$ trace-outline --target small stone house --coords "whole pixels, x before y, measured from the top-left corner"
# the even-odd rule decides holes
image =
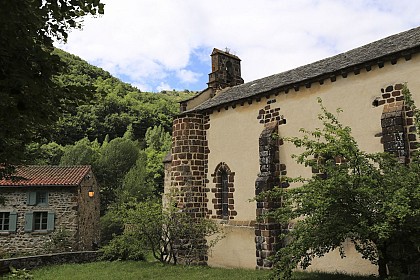
[[[100,209],[99,190],[95,177],[90,166],[24,166],[18,167],[11,178],[0,180],[0,193],[6,200],[4,205],[0,205],[0,255],[29,254],[35,254],[44,253],[51,239],[59,230],[68,233],[68,241],[72,248],[65,248],[72,251],[93,249],[100,240],[99,213]]]
[[[418,146],[412,112],[405,106],[402,91],[404,83],[409,88],[417,105],[420,106],[420,26],[325,59],[287,71],[245,83],[241,77],[240,58],[228,52],[214,49],[211,55],[212,67],[207,88],[192,98],[181,103],[181,113],[174,119],[171,156],[165,159],[165,192],[174,188],[180,191],[179,200],[187,211],[198,217],[206,217],[219,222],[226,235],[208,254],[208,264],[212,266],[259,268],[268,268],[272,265],[268,259],[282,243],[279,239],[280,225],[273,222],[258,222],[257,216],[275,206],[271,203],[257,203],[251,200],[260,192],[278,186],[282,176],[313,176],[311,168],[297,164],[291,156],[300,152],[291,144],[280,140],[284,137],[298,136],[301,128],[312,130],[322,125],[316,120],[320,110],[317,100],[318,96],[330,111],[341,108],[339,119],[343,124],[352,128],[352,133],[362,150],[369,152],[391,152],[399,156],[402,161],[408,160],[410,153]],[[377,268],[358,254],[350,241],[343,244],[347,258],[341,259],[337,250],[311,262],[309,270],[340,271],[351,273],[376,274]]]

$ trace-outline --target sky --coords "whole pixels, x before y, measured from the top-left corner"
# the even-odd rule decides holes
[[[242,78],[247,82],[295,68],[363,45],[388,36],[420,26],[420,1],[410,0],[206,0],[101,0],[105,5],[105,14],[99,17],[85,17],[83,30],[71,30],[66,44],[55,44],[60,48],[76,55],[94,65],[102,68],[123,81],[129,83],[143,91],[158,92],[165,90],[182,90],[199,91],[206,88],[211,67],[210,55],[213,48],[226,49],[240,57]]]

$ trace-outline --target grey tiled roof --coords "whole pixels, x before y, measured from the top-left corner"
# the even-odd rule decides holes
[[[204,102],[189,112],[205,110],[246,100],[255,96],[265,94],[275,90],[291,88],[308,84],[328,78],[332,76],[355,71],[362,68],[376,64],[380,64],[386,61],[394,60],[399,57],[404,56],[408,56],[416,52],[420,51],[420,27],[418,27],[407,31],[393,35],[352,50],[309,64],[287,71],[223,90],[214,97]]]

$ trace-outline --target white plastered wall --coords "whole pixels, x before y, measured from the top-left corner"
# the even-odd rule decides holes
[[[315,82],[310,88],[301,87],[296,93],[293,89],[287,94],[281,92],[276,96],[272,95],[268,99],[264,97],[258,102],[254,101],[250,106],[247,102],[242,106],[236,104],[236,108],[223,109],[213,112],[210,116],[210,128],[207,132],[208,143],[210,152],[208,156],[208,172],[207,176],[209,188],[213,188],[213,180],[211,176],[219,162],[225,162],[235,174],[234,185],[235,189],[234,196],[236,214],[234,221],[248,221],[255,220],[255,202],[248,201],[255,196],[255,182],[259,169],[258,138],[264,127],[257,119],[259,111],[267,105],[266,100],[276,99],[275,103],[271,104],[271,108],[281,107],[280,113],[287,120],[286,124],[278,126],[280,137],[298,136],[300,127],[310,130],[320,126],[317,116],[320,112],[320,108],[316,100],[319,96],[329,111],[334,112],[338,107],[344,110],[339,115],[339,119],[343,124],[352,128],[352,134],[358,142],[362,150],[369,152],[384,151],[378,135],[381,131],[380,121],[383,106],[375,107],[371,104],[374,99],[381,96],[381,88],[385,88],[389,85],[406,82],[416,102],[420,107],[420,55],[413,55],[412,59],[408,61],[400,58],[395,66],[387,62],[383,68],[375,66],[368,72],[363,70],[357,75],[350,73],[346,78],[338,77],[335,82],[326,81],[322,86]],[[254,268],[256,264],[248,261],[255,258],[255,248],[253,228],[238,227],[228,232],[227,238],[216,246],[209,258],[209,264],[217,266],[240,267]],[[372,274],[377,272],[377,268],[361,258],[350,244],[346,244],[348,254],[345,259],[339,259],[337,252],[333,252],[322,258],[314,261],[310,269],[314,270],[335,271],[346,271],[350,273]],[[286,165],[288,176],[311,176],[311,169],[297,165],[290,155],[298,152],[291,144],[286,143],[280,147],[280,162]],[[208,209],[214,211],[212,201],[214,194],[208,193]]]

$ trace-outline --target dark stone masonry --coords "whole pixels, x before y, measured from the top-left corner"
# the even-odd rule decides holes
[[[192,218],[196,219],[205,218],[207,213],[207,189],[205,189],[205,177],[207,173],[207,156],[208,152],[206,136],[204,131],[208,118],[201,114],[189,114],[179,117],[173,121],[172,147],[171,170],[171,187],[176,190],[175,199],[177,202],[177,207],[182,211],[189,214]],[[178,240],[179,246],[191,246],[200,247],[196,249],[203,251],[196,258],[192,260],[187,257],[187,249],[184,253],[182,248],[178,250],[178,255],[180,263],[188,261],[197,264],[206,264],[208,259],[207,255],[206,242],[204,238],[197,240]]]
[[[31,256],[22,257],[5,259],[0,259],[0,274],[9,272],[9,265],[16,269],[32,269],[44,266],[51,265],[55,265],[69,263],[81,263],[97,261],[100,256],[101,256],[101,252],[97,251],[85,251],[81,252],[71,252],[50,254]]]
[[[255,183],[255,194],[258,196],[263,192],[271,189],[276,186],[280,186],[279,155],[278,125],[275,121],[265,126],[265,127],[259,138],[260,171]],[[262,218],[261,216],[271,210],[280,207],[281,205],[280,201],[275,201],[269,198],[257,200],[257,208],[256,210],[257,222],[255,226],[255,234],[257,266],[259,268],[270,268],[273,264],[267,259],[274,254],[280,245],[280,240],[279,235],[281,231],[281,225],[277,222],[268,218]]]
[[[204,130],[204,124],[205,116],[198,114],[190,114],[175,120],[173,124],[172,151],[171,186],[178,190],[178,206],[188,212],[197,218],[205,217],[207,210],[207,198],[204,189],[204,182],[207,171],[207,142]]]
[[[382,99],[376,101],[378,106],[384,105],[381,119],[382,135],[381,142],[383,145],[385,153],[386,152],[392,153],[398,157],[401,162],[408,162],[410,156],[417,148],[417,143],[416,128],[414,122],[414,113],[405,103],[403,93],[404,86],[401,84],[397,84],[393,85],[390,85],[385,88],[381,89],[382,95]]]

